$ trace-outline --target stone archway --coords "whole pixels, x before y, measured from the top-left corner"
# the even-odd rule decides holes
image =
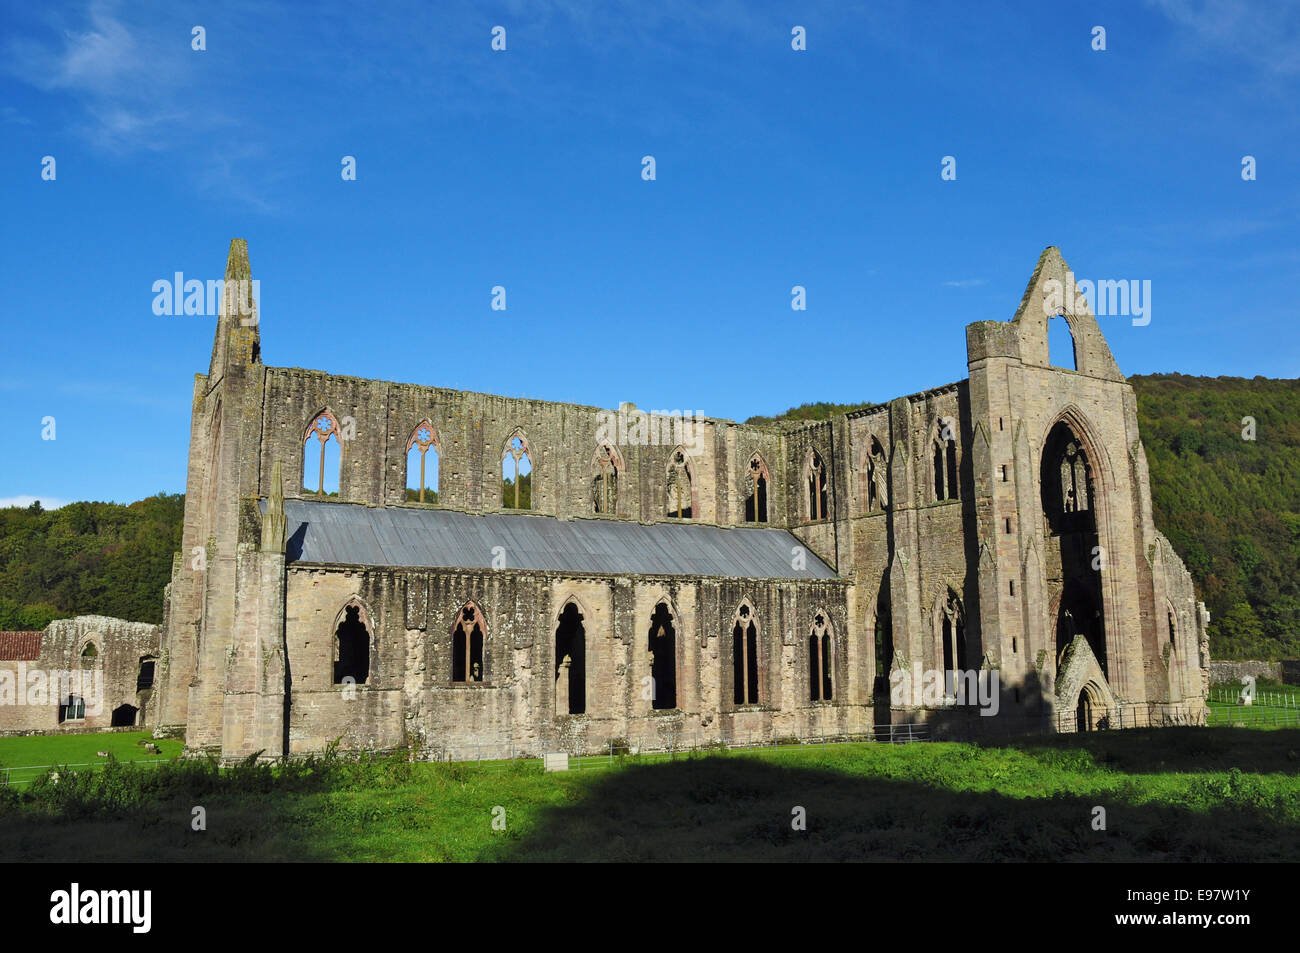
[[[1102,692],[1095,682],[1089,681],[1080,691],[1075,708],[1075,719],[1076,731],[1085,732],[1097,730],[1108,727],[1109,712]]]
[[[1104,729],[1119,717],[1120,705],[1086,638],[1081,634],[1076,636],[1066,651],[1056,675],[1055,710],[1057,714],[1056,730],[1065,732]]]

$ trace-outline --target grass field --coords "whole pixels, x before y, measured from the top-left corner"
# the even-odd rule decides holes
[[[1300,707],[1300,686],[1258,682],[1255,688],[1255,700],[1253,706],[1277,706],[1293,708]],[[1210,702],[1234,704],[1242,689],[1241,685],[1211,685],[1209,698]]]
[[[401,860],[716,860],[1297,861],[1300,852],[1300,730],[1173,728],[1037,738],[1013,744],[923,743],[899,746],[864,744],[701,754],[653,763],[627,756],[604,768],[543,775],[536,760],[499,765],[412,763],[394,759],[355,763],[319,759],[280,767],[246,765],[219,772],[210,763],[187,761],[148,771],[119,765],[0,791],[0,860]],[[206,831],[191,830],[195,806],[206,811]],[[1093,830],[1094,807],[1106,810],[1106,831]],[[806,812],[806,831],[791,826],[797,807]]]
[[[0,777],[7,777],[11,784],[23,784],[38,778],[50,765],[102,765],[106,759],[99,757],[97,752],[106,751],[119,761],[153,760],[180,756],[183,743],[177,740],[154,740],[149,731],[82,734],[41,735],[0,739]],[[153,741],[161,750],[161,754],[148,753],[143,747],[145,741]]]

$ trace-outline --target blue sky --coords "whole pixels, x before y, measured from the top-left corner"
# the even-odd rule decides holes
[[[1080,278],[1151,280],[1151,324],[1104,316],[1100,323],[1124,372],[1297,377],[1300,255],[1300,4],[1186,0],[1074,4],[592,2],[304,4],[4,3],[0,24],[0,116],[6,342],[0,367],[0,501],[130,500],[184,487],[193,373],[207,371],[214,319],[153,314],[155,280],[221,277],[229,239],[246,237],[260,290],[263,361],[275,365],[613,407],[622,401],[741,420],[812,400],[880,401],[966,377],[964,325],[1012,316],[1041,249],[1055,243]],[[807,312],[790,310],[792,286],[807,288]],[[507,311],[489,309],[494,285],[506,287]],[[807,51],[791,50],[793,26],[806,27]],[[641,180],[642,156],[655,156],[657,180]],[[356,181],[341,179],[342,156],[356,157]],[[1244,155],[1256,157],[1257,180],[1242,181]],[[193,26],[206,28],[206,51],[191,50]],[[506,51],[490,49],[495,25],[506,27]],[[945,155],[956,158],[956,180],[940,179]],[[1106,28],[1106,51],[1092,50],[1092,28]],[[44,156],[55,157],[56,179],[42,180]],[[55,417],[55,440],[42,440],[43,418]]]

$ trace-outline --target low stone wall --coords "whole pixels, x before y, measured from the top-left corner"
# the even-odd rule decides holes
[[[100,734],[142,732],[149,730],[144,726],[119,726],[117,727],[92,727],[74,731],[60,732],[58,733],[83,734]],[[0,730],[0,737],[25,737],[55,734],[45,727],[36,729],[14,729]]]
[[[1300,662],[1260,661],[1247,660],[1243,661],[1211,660],[1209,664],[1210,680],[1211,685],[1232,684],[1239,685],[1242,677],[1251,676],[1259,680],[1276,681],[1284,681],[1283,674],[1284,665],[1288,667],[1293,677],[1298,674],[1296,670],[1300,667]]]

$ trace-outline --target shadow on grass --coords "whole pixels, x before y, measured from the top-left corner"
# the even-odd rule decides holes
[[[1287,810],[1248,783],[1242,792],[1259,802],[1199,810],[1189,806],[1139,805],[1101,796],[1024,799],[770,763],[759,758],[733,757],[700,758],[610,772],[588,788],[580,802],[544,810],[528,833],[486,850],[481,859],[516,861],[1129,861],[1212,862],[1294,861],[1300,858],[1300,827],[1277,821]],[[1107,831],[1092,830],[1094,805],[1107,808]],[[806,811],[807,831],[793,830],[794,808]],[[1219,800],[1226,793],[1206,779],[1205,797]]]
[[[970,749],[900,760],[889,747],[812,756],[843,758],[844,769],[780,755],[722,754],[548,776],[522,765],[495,772],[464,765],[412,764],[391,758],[353,766],[320,761],[273,767],[252,764],[217,771],[215,765],[187,761],[155,772],[110,765],[100,772],[39,781],[25,794],[0,788],[0,861],[333,861],[393,857],[519,861],[1118,861],[1243,862],[1300,860],[1300,812],[1293,778],[1242,773],[1243,768],[1276,773],[1277,740],[1224,729],[1200,755],[1207,729],[1191,729],[1197,739],[1144,739],[1140,732],[1035,740],[1028,748],[1061,750],[1060,771],[1047,756],[1037,756],[1052,791],[1076,777],[1091,793],[1020,798],[960,788],[985,780]],[[1229,770],[1202,777],[1132,778],[1113,766],[1132,761],[1131,775],[1151,773],[1160,757],[1177,762],[1164,770],[1211,771],[1200,759],[1220,757],[1220,746],[1240,740]],[[506,832],[490,830],[490,811],[498,804],[510,805]],[[1094,806],[1105,807],[1107,831],[1093,831]],[[206,831],[193,831],[194,807],[204,807]],[[796,807],[806,814],[806,831],[792,826]],[[874,776],[853,768],[861,758],[871,762]],[[1113,768],[1097,772],[1081,759]]]
[[[220,770],[215,762],[201,759],[170,763],[149,769],[109,760],[97,772],[57,770],[22,788],[0,788],[0,861],[130,861],[187,861],[332,860],[296,836],[291,822],[342,780],[341,766],[314,758],[282,767],[247,762]],[[196,830],[196,808],[200,808],[204,831]]]
[[[975,738],[970,742],[982,748],[1009,748],[1030,753],[1085,751],[1096,765],[1131,774],[1226,772],[1234,768],[1249,773],[1267,773],[1300,774],[1300,730],[1282,729],[1263,731],[1246,728],[1165,727],[1014,738]]]

